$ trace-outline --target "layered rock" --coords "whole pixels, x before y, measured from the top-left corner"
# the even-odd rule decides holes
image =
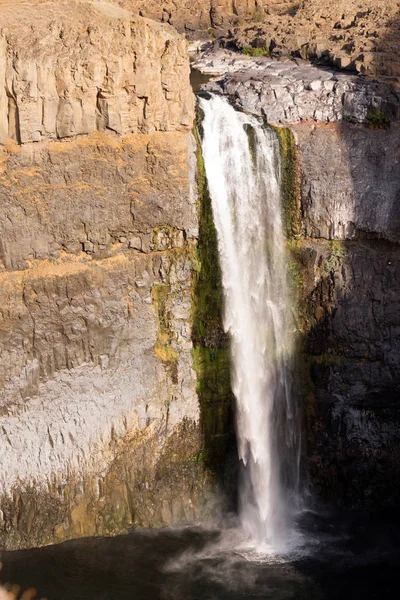
[[[167,24],[153,24],[120,7],[98,2],[0,2],[1,41],[0,214],[0,450],[2,457],[0,515],[0,537],[5,547],[40,544],[80,535],[116,533],[132,525],[157,526],[208,516],[214,508],[214,482],[203,461],[210,452],[221,464],[227,441],[231,403],[227,341],[220,323],[221,302],[215,233],[200,162],[198,176],[202,199],[199,224],[194,176],[193,106],[185,41]],[[300,307],[299,328],[303,337],[302,385],[309,416],[309,452],[314,488],[326,497],[357,506],[398,500],[398,392],[399,327],[397,311],[399,218],[398,125],[377,131],[347,121],[389,127],[373,117],[398,119],[399,95],[388,86],[300,63],[280,63],[223,55],[221,61],[206,58],[206,68],[221,76],[208,88],[228,94],[238,106],[292,130],[280,133],[285,170],[285,212],[295,220],[291,241]],[[193,3],[185,5],[185,14],[146,1],[146,7],[129,6],[180,27],[198,28]],[[237,19],[261,3],[208,3],[200,25],[218,24],[218,13]],[[264,52],[264,39],[251,40]],[[203,408],[201,433],[199,399]],[[202,243],[197,252],[199,230]]]
[[[258,115],[273,124],[279,136],[282,153],[283,206],[289,240],[289,267],[298,308],[299,358],[299,387],[308,422],[307,458],[311,484],[316,496],[347,507],[377,507],[398,505],[400,480],[399,393],[400,327],[398,305],[400,273],[399,236],[400,226],[399,117],[399,96],[390,86],[297,61],[274,62],[267,58],[239,58],[228,52],[213,51],[194,64],[213,77],[202,90],[226,94],[239,109]]]
[[[56,141],[48,143],[17,145],[10,140],[0,150],[2,171],[0,176],[2,185],[1,190],[2,233],[0,255],[2,269],[17,270],[26,268],[41,259],[57,260],[62,252],[67,258],[81,252],[88,258],[103,258],[129,248],[139,251],[156,250],[183,245],[187,237],[195,237],[197,229],[195,199],[189,200],[188,160],[189,152],[189,137],[185,131],[141,135],[133,134],[119,138],[95,132],[88,136],[69,141]],[[155,242],[154,227],[174,232],[171,239],[163,242],[161,232]],[[186,201],[182,205],[181,193],[186,194]]]
[[[383,238],[392,242],[400,243],[400,177],[399,173],[400,153],[399,143],[400,129],[398,124],[393,124],[389,130],[373,130],[343,123],[335,125],[316,127],[308,125],[299,125],[293,127],[298,145],[301,176],[302,218],[303,231],[306,236],[336,240],[366,239]]]
[[[300,370],[304,401],[309,425],[308,434],[308,467],[313,490],[316,495],[330,503],[348,507],[380,509],[397,506],[399,502],[400,410],[398,393],[400,382],[397,364],[400,358],[400,326],[398,304],[400,289],[400,253],[398,244],[391,244],[383,240],[366,240],[355,242],[343,240],[329,242],[319,239],[302,239],[290,243],[296,262],[294,267],[299,291],[303,337],[303,351],[300,358]]]
[[[387,0],[378,4],[375,0],[341,0],[332,4],[321,0],[305,0],[298,2],[287,0],[202,0],[195,2],[191,0],[115,0],[119,5],[156,20],[168,22],[181,31],[192,32],[212,28],[228,42],[251,54],[269,54],[275,57],[294,55],[346,70],[354,71],[383,80],[390,84],[398,84],[400,76],[400,23],[399,18],[400,6],[397,0]],[[211,38],[215,32],[210,30]]]
[[[192,268],[198,231],[197,200],[195,189],[195,145],[192,136],[193,107],[186,43],[169,25],[156,24],[104,3],[69,2],[0,4],[1,40],[1,155],[0,451],[2,457],[0,505],[0,543],[7,548],[47,543],[79,535],[112,534],[133,525],[155,526],[191,520],[208,514],[214,499],[202,457],[204,448],[192,353]]]
[[[390,129],[377,131],[346,123],[332,125],[297,125],[292,127],[297,142],[300,207],[295,235],[289,243],[295,260],[292,266],[298,294],[302,351],[300,359],[300,374],[309,426],[308,450],[310,475],[316,493],[328,501],[354,507],[371,507],[396,506],[400,500],[398,492],[400,480],[399,461],[400,444],[399,429],[400,420],[398,363],[400,359],[400,326],[398,306],[400,275],[399,233],[400,229],[399,195],[400,191],[398,125],[392,125]]]
[[[94,131],[110,131],[120,135],[131,133],[151,133],[155,131],[171,131],[191,128],[193,112],[193,99],[190,89],[181,83],[187,81],[188,68],[185,43],[173,29],[137,19],[130,19],[130,12],[97,1],[92,5],[85,2],[66,3],[61,1],[48,4],[21,4],[18,9],[18,28],[15,27],[16,19],[14,5],[0,5],[2,30],[0,44],[2,59],[0,67],[0,143],[10,138],[20,143],[89,134]],[[33,11],[35,24],[32,30]]]
[[[345,69],[354,71],[395,84],[400,82],[400,22],[399,18],[400,6],[397,0],[387,0],[378,4],[375,0],[343,0],[333,3],[328,3],[323,0],[305,0],[278,15],[267,15],[258,23],[242,25],[232,32],[230,39],[236,43],[239,48],[264,48],[276,56],[293,54]]]
[[[289,0],[117,0],[119,5],[147,17],[157,20],[170,23],[180,31],[197,31],[209,28],[221,27],[244,21],[259,21],[263,19],[267,11],[286,11],[293,3]]]
[[[372,82],[358,76],[338,72],[331,69],[313,66],[309,62],[300,60],[280,62],[266,58],[238,57],[234,52],[218,50],[209,53],[194,62],[193,66],[204,74],[212,76],[211,80],[207,85],[203,85],[201,89],[227,95],[232,103],[242,110],[262,116],[271,124],[295,123],[301,121],[314,120],[318,122],[351,121],[363,123],[377,115],[383,115],[389,120],[400,120],[400,94],[385,83]]]

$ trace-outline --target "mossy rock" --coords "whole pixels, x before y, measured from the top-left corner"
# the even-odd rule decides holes
[[[201,119],[202,115],[199,110],[195,134],[197,142],[197,176],[198,194],[199,240],[198,247],[193,249],[192,264],[193,289],[192,304],[192,323],[193,358],[198,380],[197,388],[201,410],[203,441],[204,447],[201,455],[205,465],[220,478],[224,478],[229,454],[233,447],[236,454],[236,447],[233,420],[234,399],[231,387],[231,362],[228,337],[223,328],[223,294],[218,254],[218,240],[213,218],[211,200],[208,188],[200,139],[202,134]]]
[[[273,127],[278,136],[280,146],[281,162],[281,189],[283,216],[285,230],[288,238],[297,237],[301,234],[301,217],[300,212],[301,206],[299,176],[299,170],[298,153],[293,133],[289,128]]]

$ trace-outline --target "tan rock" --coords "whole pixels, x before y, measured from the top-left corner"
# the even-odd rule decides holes
[[[131,525],[155,526],[209,514],[212,480],[203,463],[194,460],[202,451],[200,412],[192,352],[192,260],[198,229],[194,144],[192,134],[194,99],[190,86],[187,43],[170,25],[151,22],[114,5],[90,1],[0,2],[0,206],[0,364],[0,455],[3,461],[0,476],[0,543],[3,548],[31,547],[83,535],[119,533]]]
[[[395,84],[400,82],[400,3],[396,0],[387,0],[380,2],[373,0],[343,0],[333,3],[322,0],[305,0],[295,7],[289,8],[276,15],[270,9],[266,18],[252,27],[248,25],[239,25],[233,34],[233,39],[240,48],[252,47],[257,37],[274,38],[275,45],[274,50],[275,55],[299,54],[304,58],[321,59],[327,63],[346,69],[352,68],[360,72]],[[363,52],[374,54],[374,60],[364,58]]]
[[[186,0],[113,0],[121,6],[139,14],[161,21],[167,21],[181,31],[205,30],[211,27],[220,27],[244,21],[262,21],[268,11],[281,12],[286,10],[296,3],[288,0]]]
[[[64,138],[87,134],[97,130],[124,135],[131,133],[148,133],[159,131],[190,130],[193,120],[193,98],[189,85],[189,68],[186,52],[186,43],[169,25],[153,24],[116,7],[98,2],[60,1],[45,5],[40,2],[35,8],[33,29],[32,24],[33,13],[31,4],[21,4],[18,11],[10,4],[0,4],[0,109],[0,142],[4,143],[8,137],[22,143],[54,138]]]

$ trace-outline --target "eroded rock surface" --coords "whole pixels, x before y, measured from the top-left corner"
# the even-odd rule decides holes
[[[193,269],[198,232],[195,143],[191,133],[194,103],[189,81],[189,63],[185,41],[168,25],[153,23],[105,2],[0,3],[1,44],[0,77],[1,129],[0,306],[0,542],[3,547],[12,548],[44,544],[76,536],[118,533],[130,526],[160,526],[209,516],[215,507],[215,483],[202,460],[204,445],[192,352]]]
[[[296,261],[292,272],[299,299],[299,325],[302,343],[299,371],[309,426],[308,448],[310,473],[317,495],[344,506],[378,508],[397,505],[399,501],[399,420],[400,416],[398,364],[400,359],[400,327],[398,305],[400,273],[399,237],[400,215],[399,126],[394,124],[387,130],[375,130],[343,122],[329,125],[301,124],[291,126],[297,143],[297,173],[300,202],[299,227],[289,244]]]
[[[227,42],[235,44],[240,50],[268,53],[275,57],[295,55],[380,79],[392,84],[398,84],[400,80],[400,5],[398,0],[387,0],[380,2],[373,0],[340,0],[334,3],[323,0],[303,0],[299,2],[286,0],[166,0],[115,0],[119,5],[154,19],[170,23],[178,29],[189,33],[211,28],[210,37],[222,35]]]
[[[364,238],[384,238],[393,242],[400,243],[400,129],[398,124],[393,124],[389,130],[374,130],[344,123],[324,126],[298,125],[292,127],[298,144],[301,179],[302,213],[302,227],[306,236],[337,240]]]
[[[277,15],[267,14],[257,22],[241,25],[232,32],[229,39],[237,44],[239,48],[263,48],[277,56],[286,56],[295,54],[312,60],[365,74],[372,78],[378,78],[391,84],[398,85],[400,81],[400,5],[398,0],[387,0],[380,2],[373,0],[340,0],[334,3],[323,0],[304,0],[293,5],[292,9],[280,11]]]
[[[0,4],[0,21],[2,29],[0,40],[0,143],[10,138],[20,143],[88,134],[96,130],[113,132],[120,135],[161,131],[187,130],[191,128],[193,115],[193,98],[187,83],[189,69],[186,52],[186,43],[171,27],[132,17],[129,12],[100,2],[60,2],[41,4],[19,4],[17,15],[13,4]]]
[[[329,502],[338,503],[343,506],[379,508],[398,506],[399,501],[400,411],[399,399],[400,319],[398,304],[400,289],[400,252],[398,244],[369,240],[354,242],[344,240],[331,242],[306,238],[291,242],[296,259],[304,335],[304,352],[301,357],[300,371],[309,427],[308,449],[310,474],[316,494]]]
[[[106,257],[128,248],[146,252],[184,245],[186,238],[197,236],[197,222],[195,196],[189,197],[188,165],[190,150],[190,134],[183,132],[156,133],[151,135],[134,134],[120,138],[96,132],[89,136],[70,141],[17,145],[11,142],[0,148],[1,164],[0,186],[2,233],[0,248],[0,268],[15,270],[26,268],[30,262],[42,259],[57,259],[61,253],[72,254],[83,252],[89,257]],[[162,245],[162,231],[157,240],[154,230],[157,226],[175,232],[173,238]]]
[[[317,496],[346,507],[369,507],[396,506],[399,501],[399,381],[397,366],[400,359],[400,330],[398,321],[400,213],[399,96],[392,86],[298,61],[277,62],[266,58],[238,57],[228,51],[214,50],[197,61],[196,66],[213,77],[202,89],[227,95],[238,108],[260,116],[274,125],[279,133],[283,162],[283,209],[288,220],[289,248],[294,261],[288,264],[297,301],[300,349],[298,378],[308,423],[308,465],[312,484]]]
[[[226,94],[235,105],[245,111],[262,116],[271,124],[295,123],[299,121],[314,120],[318,122],[329,122],[346,120],[363,123],[368,117],[380,111],[392,120],[400,120],[400,94],[386,84],[369,81],[355,75],[346,74],[327,68],[316,67],[305,61],[287,61],[281,62],[265,58],[238,57],[236,53],[221,50],[211,52],[195,62],[193,66],[203,73],[214,76],[210,82],[202,86],[203,90]]]
[[[117,0],[120,6],[127,8],[146,17],[170,23],[179,30],[188,32],[224,26],[244,21],[261,20],[265,15],[267,10],[280,12],[288,9],[293,4],[288,0]]]

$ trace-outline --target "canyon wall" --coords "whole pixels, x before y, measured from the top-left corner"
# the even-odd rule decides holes
[[[387,130],[373,130],[345,123],[332,125],[299,125],[292,127],[297,143],[299,161],[301,210],[300,231],[290,243],[295,262],[294,272],[298,289],[302,346],[300,371],[309,426],[308,454],[311,481],[318,496],[343,506],[379,508],[395,506],[399,504],[400,410],[399,398],[400,324],[399,300],[400,288],[400,174],[399,124],[394,124]]]
[[[284,11],[293,4],[290,0],[116,0],[119,5],[132,11],[149,18],[170,23],[180,31],[197,31],[234,24],[243,21],[258,21],[264,17],[267,11]]]
[[[187,30],[227,23],[248,16],[256,20],[260,2],[196,3],[201,19],[191,3],[159,3],[63,1],[0,2],[0,453],[0,544],[8,548],[37,545],[83,535],[112,534],[134,526],[160,526],[214,515],[219,503],[215,471],[224,464],[228,444],[233,449],[228,341],[221,327],[222,302],[215,235],[202,163],[193,134],[194,101],[190,86],[186,43],[168,23]],[[230,74],[231,54],[221,62],[223,74],[208,87],[228,95],[239,108],[261,115],[279,131],[284,167],[284,207],[288,223],[291,268],[297,298],[300,357],[299,376],[308,422],[308,454],[313,487],[321,497],[353,506],[376,506],[398,502],[400,438],[399,382],[400,324],[398,319],[400,202],[399,161],[400,96],[387,80],[379,83],[305,64],[241,57],[238,72]],[[132,14],[133,9],[166,23],[156,23]],[[268,3],[269,12],[287,9]]]
[[[208,516],[214,501],[214,481],[204,466],[200,411],[192,353],[193,265],[199,228],[196,187],[196,145],[192,134],[194,103],[189,83],[189,64],[185,42],[171,26],[153,23],[111,5],[70,2],[0,5],[0,72],[0,282],[0,544],[6,548],[39,545],[82,535],[111,534],[132,526],[160,526]]]
[[[226,94],[239,109],[259,115],[275,127],[280,139],[283,163],[283,207],[287,225],[289,269],[296,303],[299,347],[298,381],[308,426],[307,461],[311,487],[317,497],[341,506],[378,508],[399,505],[400,407],[399,401],[400,315],[398,306],[400,289],[400,95],[386,83],[293,61],[279,62],[264,58],[250,59],[219,51],[199,59],[194,65],[217,76],[204,86],[209,91]]]
[[[155,20],[167,22],[190,36],[195,32],[208,31],[211,41],[218,37],[221,44],[233,45],[244,52],[258,56],[262,54],[277,57],[295,56],[309,59],[316,62],[378,78],[391,84],[400,84],[400,5],[398,0],[387,0],[380,2],[373,0],[340,0],[334,3],[323,0],[191,0],[113,0],[118,5]]]

